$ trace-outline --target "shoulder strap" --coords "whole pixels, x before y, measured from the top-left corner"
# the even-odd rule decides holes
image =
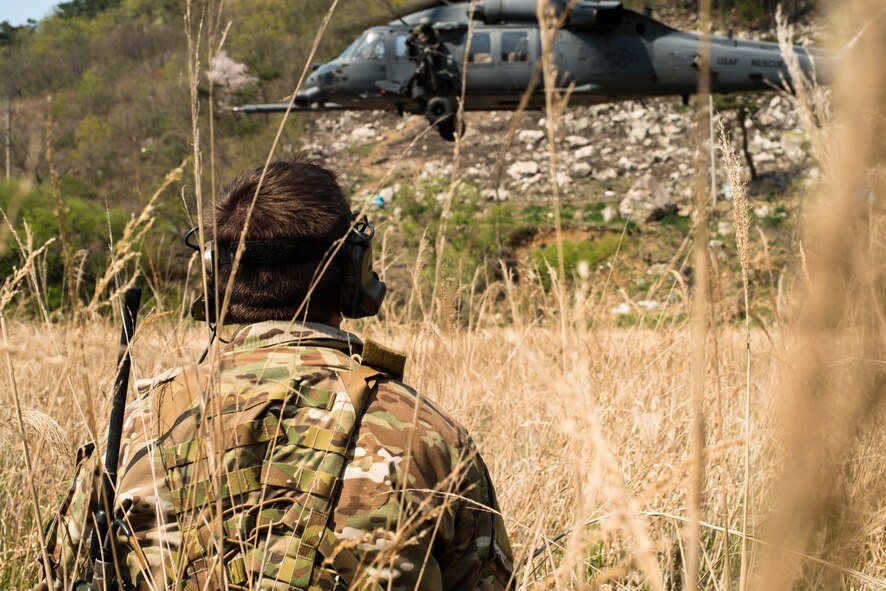
[[[355,426],[359,424],[368,401],[369,394],[379,380],[384,374],[380,371],[362,363],[357,369],[343,377],[344,387],[349,396],[355,411],[356,417]]]
[[[345,545],[339,544],[328,524],[327,518],[327,524],[317,546],[317,551],[328,561],[347,584],[349,589],[358,589],[372,591],[383,591],[382,587],[370,577],[352,550]],[[384,373],[365,364],[361,364],[354,370],[342,376],[344,387],[354,408],[355,421],[351,429],[351,437],[355,436],[368,402],[370,393],[376,386],[380,378],[385,377]],[[333,512],[334,507],[330,502],[329,515]]]

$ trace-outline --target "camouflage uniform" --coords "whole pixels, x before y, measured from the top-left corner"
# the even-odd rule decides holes
[[[126,410],[115,517],[124,519],[133,534],[124,550],[126,576],[140,588],[235,588],[335,590],[348,588],[397,590],[504,589],[512,586],[512,556],[487,470],[466,430],[397,379],[396,361],[367,371],[369,351],[353,335],[324,325],[266,322],[243,327],[220,353],[220,370],[214,374],[206,367],[170,370],[139,386],[139,396]],[[91,529],[86,524],[99,476],[93,459],[81,461],[72,490],[48,533],[58,578],[69,580],[82,573]],[[355,376],[363,376],[365,406],[355,401]],[[368,356],[358,365],[359,352]]]

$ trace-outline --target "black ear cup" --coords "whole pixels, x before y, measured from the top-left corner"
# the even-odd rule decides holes
[[[355,319],[377,315],[386,294],[386,286],[372,269],[372,241],[375,232],[374,228],[365,217],[358,219],[356,212],[352,217],[353,228],[342,248],[342,287],[341,312],[344,317]]]
[[[216,321],[215,315],[216,311],[214,296],[211,293],[208,297],[204,294],[197,298],[192,304],[190,308],[190,315],[195,320],[208,322],[215,325]],[[209,285],[211,291],[214,292],[211,282]],[[208,317],[207,315],[208,308]]]
[[[215,289],[214,281],[215,279],[215,268],[213,246],[213,242],[210,241],[205,243],[202,258],[208,293],[202,295],[196,300],[192,304],[190,311],[191,317],[199,321],[204,321],[214,324],[216,323]]]
[[[203,266],[208,279],[212,280],[214,279],[215,269],[214,254],[213,243],[210,241],[204,245],[203,257]]]

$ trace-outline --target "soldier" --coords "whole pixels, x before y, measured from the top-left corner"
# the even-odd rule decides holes
[[[438,32],[432,25],[430,18],[426,17],[422,17],[414,28],[407,42],[410,47],[418,48],[419,47],[427,47],[432,50],[438,50],[440,45],[440,38]]]
[[[122,584],[141,589],[173,588],[199,591],[222,589],[389,590],[507,589],[513,586],[512,556],[488,472],[466,430],[435,405],[401,381],[405,357],[371,341],[364,342],[339,328],[342,318],[376,314],[386,289],[371,269],[372,225],[353,216],[333,173],[315,164],[298,161],[271,163],[262,183],[260,167],[225,186],[216,203],[217,239],[207,245],[206,270],[222,300],[230,299],[225,323],[239,324],[208,363],[171,370],[139,385],[137,399],[127,407],[114,518],[119,520],[117,554]],[[55,588],[66,588],[83,573],[99,471],[88,448],[83,451],[72,491],[48,530]],[[241,257],[229,295],[225,292],[232,273],[237,244],[258,186]],[[214,301],[208,296],[205,307],[213,321]]]
[[[414,79],[413,95],[419,94],[423,95],[427,90],[434,94],[438,89],[438,76],[441,41],[437,30],[433,27],[429,18],[423,17],[413,29],[406,41],[410,58],[416,65],[416,73]]]

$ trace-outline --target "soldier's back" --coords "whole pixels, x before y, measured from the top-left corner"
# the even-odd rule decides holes
[[[353,408],[353,378],[362,345],[351,335],[329,327],[270,322],[244,327],[220,355],[217,372],[205,367],[163,374],[128,412],[120,496],[142,552],[128,557],[134,581],[181,580],[192,589],[243,585],[271,589],[344,588],[360,580],[387,589],[441,589],[504,588],[510,576],[510,551],[485,466],[465,429],[382,367],[373,375],[365,409]]]

